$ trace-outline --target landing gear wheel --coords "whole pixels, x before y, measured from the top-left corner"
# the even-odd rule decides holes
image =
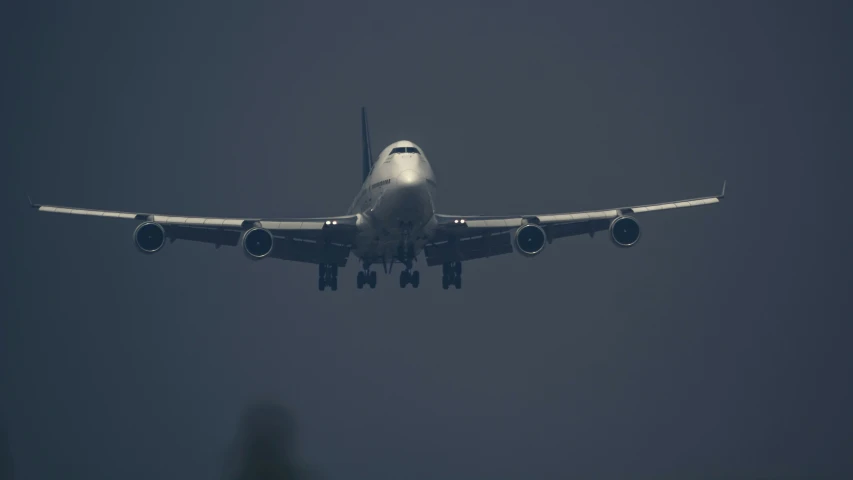
[[[331,264],[319,264],[319,274],[318,287],[321,292],[328,286],[335,292],[337,289],[337,280],[338,266]]]
[[[411,275],[411,277],[410,282],[413,287],[414,288],[418,288],[419,284],[419,273],[418,271],[414,271]]]
[[[442,288],[447,289],[452,285],[457,289],[461,289],[462,281],[461,277],[462,269],[462,262],[456,261],[458,262],[447,262],[443,263],[442,268],[443,273],[442,278]]]
[[[357,276],[357,288],[362,290],[366,282],[366,276],[364,272],[360,271]]]
[[[369,275],[369,280],[368,280],[370,288],[373,289],[376,287],[377,281],[377,275],[375,271],[371,271]]]
[[[400,281],[399,279],[400,288],[405,288],[406,286],[410,281],[410,274],[409,272],[404,270],[400,274]]]

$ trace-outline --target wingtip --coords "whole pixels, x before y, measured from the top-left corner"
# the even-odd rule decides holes
[[[724,180],[721,193],[720,194],[717,198],[721,199],[725,197],[726,185],[726,180]]]
[[[27,199],[30,207],[33,208],[39,208],[40,206],[40,205],[33,203],[33,202],[30,195],[28,193],[27,195]]]

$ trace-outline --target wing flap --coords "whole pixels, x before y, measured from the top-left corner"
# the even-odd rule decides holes
[[[301,240],[290,238],[275,237],[273,244],[273,249],[269,256],[273,258],[306,263],[321,264],[333,264],[343,268],[346,264],[351,250],[348,246],[326,243]]]
[[[545,227],[548,237],[552,240],[554,239],[587,234],[591,235],[596,232],[609,229],[611,220],[606,218],[580,222],[566,223],[547,225]]]
[[[495,234],[489,234],[471,237],[456,241],[448,241],[427,245],[424,250],[428,266],[440,265],[446,262],[461,261],[484,258],[513,252],[510,232]]]
[[[236,246],[239,244],[242,231],[238,230],[229,230],[191,226],[173,225],[164,225],[164,229],[167,237],[171,240],[182,240],[213,244],[215,245]]]

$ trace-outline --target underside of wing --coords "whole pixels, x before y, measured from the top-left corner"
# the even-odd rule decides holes
[[[328,217],[271,219],[253,218],[195,217],[101,210],[34,204],[30,206],[42,212],[140,221],[134,233],[134,242],[142,252],[151,253],[159,251],[165,244],[180,240],[207,243],[216,246],[241,246],[250,258],[258,259],[267,257],[300,262],[345,266],[357,231],[358,215]]]
[[[426,245],[424,250],[428,266],[440,265],[449,262],[464,261],[495,256],[513,252],[512,238],[510,232],[498,232],[494,233],[482,233],[478,235],[455,238]]]
[[[510,216],[491,216],[437,215],[437,229],[432,241],[424,248],[428,265],[433,265],[482,258],[514,252],[528,257],[538,255],[555,239],[586,234],[591,236],[600,231],[608,231],[614,244],[621,247],[630,247],[636,244],[640,236],[640,227],[633,215],[652,212],[717,204],[724,198],[726,185],[724,181],[721,193],[717,195],[686,200],[600,210],[563,213]]]

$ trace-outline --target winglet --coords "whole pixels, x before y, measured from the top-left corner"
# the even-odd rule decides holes
[[[723,199],[725,196],[726,185],[726,181],[724,180],[721,193],[719,194],[717,198],[719,199]]]
[[[34,204],[29,194],[27,194],[27,197],[30,207],[34,208],[38,208],[42,205],[36,204]]]

